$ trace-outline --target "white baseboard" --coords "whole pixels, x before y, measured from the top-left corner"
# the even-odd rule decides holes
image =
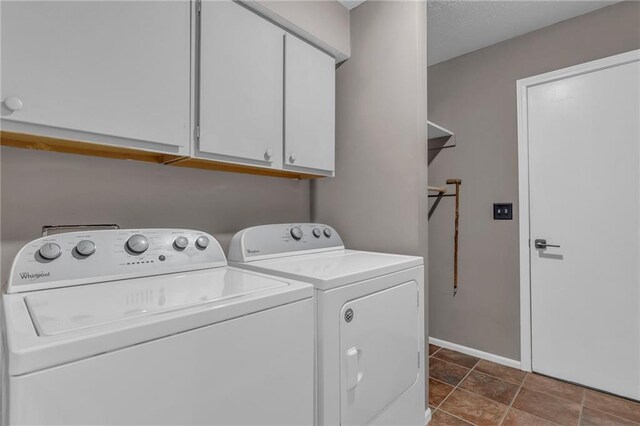
[[[428,408],[427,409],[425,412],[425,426],[429,424],[431,420],[432,414],[431,410],[432,409]]]
[[[517,369],[521,369],[521,362],[519,361],[497,355],[482,351],[446,341],[431,337],[429,337],[429,343],[445,348],[457,351],[469,355]]]

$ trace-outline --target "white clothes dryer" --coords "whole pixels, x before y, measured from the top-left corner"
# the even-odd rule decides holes
[[[419,257],[368,252],[345,249],[342,239],[331,226],[316,224],[279,224],[248,228],[234,235],[229,252],[229,264],[248,270],[269,274],[276,277],[312,283],[315,289],[317,359],[316,380],[317,425],[407,425],[424,426],[426,412],[425,395],[424,277],[423,259]]]

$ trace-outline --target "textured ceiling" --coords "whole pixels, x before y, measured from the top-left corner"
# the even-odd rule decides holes
[[[428,63],[432,65],[526,33],[615,3],[616,1],[573,0],[549,1],[545,0],[531,1],[514,0],[510,1],[478,1],[468,0],[464,1],[450,0],[442,1],[428,0]]]

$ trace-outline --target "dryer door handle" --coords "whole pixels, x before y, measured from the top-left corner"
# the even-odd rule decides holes
[[[360,370],[359,365],[359,359],[361,355],[361,351],[355,347],[348,349],[346,355],[347,359],[346,360],[347,387],[349,390],[357,386],[360,381],[361,381],[363,374]]]

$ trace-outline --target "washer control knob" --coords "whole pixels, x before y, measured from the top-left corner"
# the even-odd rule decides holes
[[[53,260],[57,258],[61,255],[61,248],[58,244],[54,243],[46,243],[39,248],[39,253],[42,258],[49,260]]]
[[[135,254],[139,254],[143,253],[148,249],[149,245],[147,238],[141,234],[135,234],[128,239],[126,245],[129,250]]]
[[[323,230],[324,236],[328,238],[331,237],[332,233],[332,230],[330,228],[326,228]]]
[[[205,236],[199,236],[196,240],[195,244],[199,249],[203,250],[207,248],[210,242],[209,239]]]
[[[322,235],[322,234],[319,228],[314,228],[312,232],[315,237],[318,238]]]
[[[187,238],[183,236],[179,236],[174,240],[173,244],[175,249],[178,250],[183,250],[187,247],[189,242]]]
[[[95,243],[89,240],[81,240],[76,246],[76,252],[82,256],[87,257],[91,255],[95,252],[96,248]]]
[[[295,240],[299,240],[303,237],[303,233],[300,227],[296,226],[290,230],[290,234]]]

